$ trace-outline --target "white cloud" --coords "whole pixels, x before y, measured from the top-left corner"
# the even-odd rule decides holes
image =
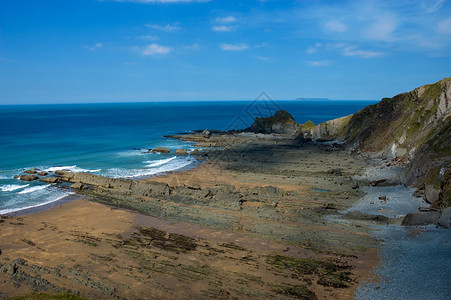
[[[243,43],[238,43],[240,44],[221,44],[220,47],[222,50],[229,51],[240,51],[245,50],[249,48],[247,44]]]
[[[218,22],[221,23],[232,23],[237,22],[237,19],[236,18],[232,16],[227,16],[229,17],[218,18],[220,17],[216,18],[217,23]]]
[[[309,46],[306,51],[307,54],[312,54],[317,52],[323,45],[323,44],[318,42],[313,45]]]
[[[219,26],[213,26],[212,29],[213,31],[222,32],[229,32],[231,31],[236,27],[232,26],[221,25]]]
[[[347,31],[347,26],[341,22],[339,21],[332,20],[325,23],[324,26],[327,31],[342,33]]]
[[[392,33],[396,30],[397,26],[397,20],[395,16],[391,14],[387,14],[377,18],[377,21],[370,26],[364,33],[365,37],[373,40],[384,41],[390,42],[395,40]]]
[[[146,24],[145,26],[149,28],[162,31],[171,32],[178,31],[182,29],[182,27],[181,27],[177,24],[172,25],[168,24],[163,26],[159,25],[151,24]]]
[[[88,51],[93,51],[99,49],[103,46],[102,43],[99,42],[97,43],[92,46],[85,45],[84,48],[90,50]]]
[[[327,66],[331,64],[331,62],[326,60],[321,60],[323,61],[308,61],[307,64],[309,64],[311,66],[316,67],[320,67]]]
[[[155,41],[159,39],[158,37],[151,35],[142,35],[144,36],[140,36],[139,38],[144,40]]]
[[[449,19],[444,20],[439,23],[438,24],[437,28],[439,33],[445,35],[451,35],[451,18],[447,18]]]
[[[152,55],[157,55],[161,54],[162,55],[170,53],[172,50],[172,48],[168,47],[153,43],[144,47],[141,52],[142,55],[147,55],[145,56]]]
[[[441,8],[445,2],[445,0],[436,0],[434,4],[432,5],[431,6],[430,1],[427,1],[422,5],[426,6],[426,12],[429,13],[433,13],[441,9]]]
[[[358,56],[362,58],[371,58],[381,56],[385,54],[382,52],[366,50],[362,50],[355,46],[347,46],[342,49],[342,54],[345,56]]]

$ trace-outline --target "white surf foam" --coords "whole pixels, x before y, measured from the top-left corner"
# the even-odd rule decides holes
[[[90,173],[98,172],[101,170],[99,169],[94,169],[92,170],[80,168],[75,165],[71,166],[66,166],[52,167],[45,170],[48,172],[52,172],[66,170],[73,172],[92,172]]]
[[[34,192],[45,189],[46,188],[51,185],[49,183],[48,185],[38,186],[31,187],[24,190],[18,193],[19,194],[26,194]]]
[[[127,169],[115,168],[109,169],[102,175],[115,178],[132,178],[149,176],[161,173],[169,172],[178,170],[187,166],[194,162],[186,160],[178,159],[173,159],[163,165],[149,169]]]
[[[8,192],[13,191],[24,188],[30,185],[28,184],[24,185],[6,185],[0,186],[0,190],[4,192]]]
[[[12,208],[0,210],[0,215],[6,214],[10,213],[24,210],[38,207],[49,204],[53,202],[55,202],[75,193],[71,192],[65,192],[63,193],[58,193],[53,196],[47,197],[45,202],[40,203],[36,203],[38,204],[17,208]]]
[[[77,165],[72,165],[74,166],[64,166],[52,167],[45,170],[45,171],[50,172],[60,171],[65,170],[70,170],[77,167],[75,166]]]
[[[163,159],[154,161],[147,161],[144,163],[148,163],[150,164],[146,166],[149,167],[157,167],[165,164],[177,158],[175,156],[167,159]]]

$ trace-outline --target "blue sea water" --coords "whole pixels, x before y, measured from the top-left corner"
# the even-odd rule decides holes
[[[32,105],[0,106],[0,215],[49,203],[67,196],[69,192],[39,181],[25,182],[13,178],[25,170],[33,168],[49,171],[64,169],[86,172],[118,178],[137,178],[154,175],[188,167],[196,162],[190,157],[178,157],[171,155],[146,153],[133,148],[146,149],[161,146],[174,150],[180,148],[193,149],[192,144],[162,137],[168,135],[206,129],[218,130],[242,129],[250,126],[256,117],[269,116],[279,109],[286,109],[300,124],[310,120],[316,124],[339,117],[351,114],[377,101],[280,101],[261,100],[257,101],[189,102],[162,102],[140,103],[101,104]]]

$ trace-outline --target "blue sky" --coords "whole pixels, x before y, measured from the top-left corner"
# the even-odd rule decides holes
[[[121,102],[185,100],[252,100],[264,90],[274,99],[290,100],[300,97],[325,97],[333,99],[381,99],[451,76],[451,1],[441,0],[353,1],[235,0],[102,0],[0,0],[0,104],[103,102]]]

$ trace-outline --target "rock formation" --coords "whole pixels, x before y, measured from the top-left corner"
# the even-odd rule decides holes
[[[369,152],[381,157],[395,158],[408,166],[403,180],[405,184],[424,187],[425,198],[436,206],[441,207],[451,206],[451,85],[451,78],[446,78],[438,82],[417,88],[410,92],[400,94],[392,98],[384,98],[379,103],[368,106],[353,115],[329,121],[318,125],[313,131],[313,140],[330,139],[340,140],[357,149],[365,152]]]

